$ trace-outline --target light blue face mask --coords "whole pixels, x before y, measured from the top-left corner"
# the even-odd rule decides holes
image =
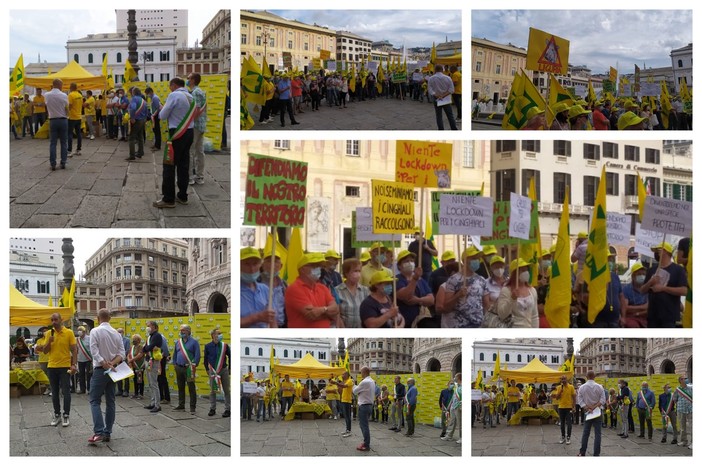
[[[185,338],[187,337],[187,333],[183,332],[180,333],[180,338]]]
[[[223,334],[218,334],[217,337],[218,342],[222,342],[224,338],[223,339]]]
[[[387,284],[383,286],[384,293],[389,296],[390,295],[392,295],[393,291],[393,285],[391,284]]]
[[[249,284],[254,283],[257,281],[260,275],[260,272],[255,272],[253,273],[241,273],[241,280],[244,282]]]
[[[311,270],[311,275],[315,280],[319,280],[321,276],[321,269],[320,267],[316,267]]]
[[[471,260],[470,263],[471,270],[474,272],[476,272],[478,271],[480,267],[480,264],[479,260]]]

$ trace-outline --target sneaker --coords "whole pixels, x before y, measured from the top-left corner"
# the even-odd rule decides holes
[[[347,431],[342,434],[342,437],[346,438],[351,436],[352,434],[351,432]]]
[[[571,438],[569,437],[567,437],[566,442],[567,445],[570,445],[571,443]]]
[[[184,411],[185,409],[185,407],[183,406],[176,406],[176,407],[172,409],[175,411]]]
[[[559,441],[559,444],[561,444],[565,443],[565,438],[563,437],[561,437]]]
[[[448,441],[452,441],[453,439],[452,437],[444,436],[440,437],[441,440]]]
[[[667,441],[666,437],[665,439],[664,437],[661,441],[661,443],[666,443]],[[672,445],[672,442],[671,443]]]
[[[190,185],[194,185],[196,181],[195,180],[194,178],[190,178],[188,184]]]
[[[673,445],[677,444],[678,443],[676,439],[673,439],[670,444]]]
[[[458,444],[462,444],[462,439],[459,439],[455,442]]]
[[[61,416],[58,414],[54,414],[52,420],[50,424],[52,426],[56,426],[60,423],[61,419]]]
[[[223,418],[227,418],[231,415],[229,410],[227,410],[223,412],[222,416]]]
[[[92,140],[96,139],[95,138],[92,134],[89,139]]]
[[[72,158],[74,154],[73,153],[69,151],[67,155],[68,158]]]
[[[47,388],[44,392],[43,395],[51,395],[51,393],[50,389]]]
[[[265,121],[259,122],[260,125],[264,125],[268,124],[269,121],[267,120],[263,120]]]
[[[175,202],[169,203],[162,199],[158,201],[154,201],[152,205],[157,208],[175,208]]]
[[[75,156],[79,156],[82,155],[80,150],[77,150],[74,154]]]
[[[360,443],[356,448],[357,450],[362,451],[368,451],[371,449],[363,443]]]
[[[338,416],[334,416],[333,418],[334,420],[338,420]]]
[[[208,413],[208,417],[209,415],[210,417],[215,415],[215,411],[214,409],[210,409]]]
[[[188,199],[184,200],[180,198],[176,197],[176,203],[183,205],[188,205]]]
[[[159,406],[153,408],[149,411],[152,413],[156,413],[161,411],[161,407]]]
[[[70,423],[69,422],[69,417],[68,415],[64,415],[63,417],[62,426],[64,427],[68,427]]]
[[[196,184],[200,185],[204,185],[205,183],[204,178],[197,178],[195,181]]]
[[[76,394],[82,394],[85,393],[81,390],[78,390],[77,389]]]

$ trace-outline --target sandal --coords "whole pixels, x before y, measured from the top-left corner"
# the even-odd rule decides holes
[[[93,434],[88,440],[88,442],[92,444],[97,443],[103,441],[103,436],[98,434]]]

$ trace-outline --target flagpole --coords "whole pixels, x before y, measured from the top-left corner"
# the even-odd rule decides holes
[[[393,277],[393,307],[397,307],[397,280]],[[397,256],[394,249],[395,243],[394,233],[391,236],[391,241],[393,249],[393,268],[397,270]],[[399,319],[395,316],[394,323],[394,327],[399,329]]]
[[[269,285],[268,304],[268,310],[273,309],[272,305],[274,286],[275,272],[274,274],[275,264],[275,253],[276,249],[277,237],[275,230],[275,226],[272,226],[271,229],[272,245],[271,254],[271,264]],[[277,328],[277,318],[274,318],[272,323],[269,322],[269,328]]]
[[[424,225],[424,203],[425,189],[423,186],[420,190],[420,226],[419,228],[420,234],[418,246],[418,256],[417,261],[419,269],[422,267],[423,245],[424,241],[422,229],[422,225]]]

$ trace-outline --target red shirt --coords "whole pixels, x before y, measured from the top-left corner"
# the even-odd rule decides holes
[[[293,79],[291,83],[292,92],[292,96],[294,97],[298,97],[302,95],[302,81],[297,79]]]
[[[609,130],[609,121],[605,115],[598,109],[595,109],[593,113],[593,122],[595,130]]]
[[[549,324],[548,320],[545,315],[539,315],[539,328],[550,328],[550,324]]]
[[[288,287],[285,293],[285,307],[288,320],[288,328],[330,328],[330,320],[326,318],[314,321],[306,319],[303,314],[304,308],[309,305],[313,307],[323,307],[332,304],[334,300],[329,289],[324,285],[318,282],[312,287],[306,284],[299,278]]]

